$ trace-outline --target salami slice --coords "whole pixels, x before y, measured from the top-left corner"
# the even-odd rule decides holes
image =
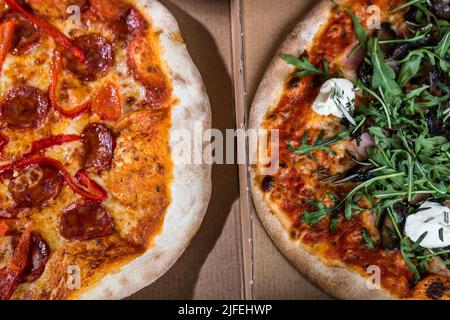
[[[147,24],[145,18],[134,8],[130,10],[125,18],[125,20],[127,27],[128,31],[132,34],[143,30],[147,27]]]
[[[15,11],[8,11],[3,15],[2,21],[10,21],[14,20],[14,35],[11,49],[13,54],[20,55],[26,54],[38,46],[41,41],[42,37],[42,32],[39,28],[26,18],[22,15]]]
[[[66,240],[87,240],[108,235],[111,231],[113,227],[113,220],[106,208],[99,202],[85,200],[85,201],[72,204],[63,210],[60,217],[60,233]]]
[[[91,111],[99,115],[102,120],[119,120],[122,112],[122,105],[120,93],[119,88],[115,85],[113,83],[107,82],[96,93],[92,98],[91,107]]]
[[[125,17],[130,9],[130,5],[125,2],[121,0],[89,0],[92,9],[98,17],[99,16],[102,20],[118,21]]]
[[[146,104],[152,106],[157,106],[163,104],[169,100],[170,91],[166,76],[162,70],[161,70],[159,61],[155,52],[155,48],[149,42],[147,38],[147,32],[136,32],[131,38],[127,48],[127,61],[128,65],[132,71],[134,77],[146,87]]]
[[[33,233],[31,240],[31,246],[29,255],[30,257],[29,270],[26,271],[25,274],[26,281],[33,281],[37,279],[41,276],[45,269],[45,267],[50,255],[50,251],[49,247],[43,238],[39,235]]]
[[[64,67],[74,74],[79,79],[83,81],[94,81],[106,75],[114,65],[114,52],[111,44],[107,39],[100,35],[96,34],[86,34],[74,39],[74,43],[83,49],[87,60],[85,63],[81,63],[69,50],[65,52],[63,61]]]
[[[8,125],[10,127],[22,129],[34,129],[39,127],[44,123],[50,108],[50,104],[45,92],[35,88],[27,86],[24,86],[11,89],[1,103],[1,115]]]
[[[111,131],[104,125],[98,123],[94,123],[87,126],[84,130],[81,136],[86,148],[86,155],[84,161],[84,168],[89,172],[101,173],[110,166],[113,156],[115,140]]]
[[[34,165],[18,171],[18,175],[10,181],[8,188],[10,195],[17,204],[22,207],[41,207],[48,204],[59,195],[60,192],[64,183],[64,178],[58,169],[54,167],[46,165]]]

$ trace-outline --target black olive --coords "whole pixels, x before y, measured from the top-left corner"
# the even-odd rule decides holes
[[[366,181],[374,177],[375,173],[370,170],[374,168],[371,166],[363,165],[359,165],[361,166],[356,166],[352,168],[343,174],[336,177],[334,183],[338,184],[346,182],[361,182]]]
[[[358,71],[358,77],[359,79],[365,86],[370,87],[371,83],[371,78],[373,73],[373,69],[372,68],[368,63],[364,62],[359,66]]]
[[[430,1],[431,5],[431,8],[434,13],[437,17],[441,19],[450,20],[450,3],[444,0],[432,0]]]
[[[446,62],[450,62],[450,57],[448,53],[446,53],[444,57],[444,58]]]
[[[412,43],[404,43],[406,44],[402,44],[396,47],[392,54],[392,58],[396,60],[401,60],[405,58],[408,54],[411,49],[413,49],[413,46],[410,44]]]
[[[418,74],[412,79],[410,81],[411,84],[421,86],[426,85],[430,85],[430,74],[433,72],[434,68],[432,64],[427,63],[420,67]]]
[[[442,127],[442,123],[441,122],[437,117],[434,109],[430,109],[428,113],[426,114],[426,118],[429,131],[432,136],[437,136],[441,134]]]
[[[410,6],[410,8],[404,15],[404,17],[405,21],[409,22],[416,23],[416,16],[418,9],[416,7],[412,6]]]
[[[380,41],[395,40],[396,40],[397,37],[395,32],[394,31],[391,27],[389,23],[382,23],[381,28],[377,30],[377,32],[376,36]],[[381,50],[383,53],[385,57],[389,57],[395,49],[396,45],[392,43],[387,43],[389,44],[381,44]]]
[[[395,250],[399,248],[400,244],[400,240],[396,232],[392,222],[389,216],[389,215],[386,214],[383,221],[381,228],[381,244],[384,249],[389,250]]]
[[[443,92],[438,86],[438,81],[439,83],[441,79],[441,75],[440,73],[437,69],[433,68],[433,69],[429,74],[429,81],[430,89],[431,93],[435,96],[441,97],[444,93]]]
[[[380,228],[381,234],[381,243],[383,248],[387,250],[395,250],[399,248],[400,244],[400,239],[398,235],[395,230],[395,228],[389,215],[385,212],[383,221]],[[406,219],[406,215],[410,207],[410,203],[401,203],[403,204],[398,204],[394,207],[394,211],[398,222],[399,228],[402,229]]]
[[[265,176],[262,181],[261,186],[261,187],[264,192],[269,192],[275,185],[274,177],[272,176]]]
[[[412,205],[406,202],[405,203],[397,204],[394,207],[394,211],[396,212],[397,216],[397,220],[400,226],[402,226],[406,220],[406,217],[408,212]]]

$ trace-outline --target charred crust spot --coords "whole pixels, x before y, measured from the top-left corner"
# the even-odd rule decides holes
[[[441,282],[443,281],[436,280],[438,281],[433,281],[428,287],[426,291],[427,298],[428,297],[432,299],[437,300],[443,297],[447,290],[447,289],[443,283]]]
[[[297,88],[300,82],[300,78],[295,76],[295,77],[292,78],[288,83],[288,87],[289,89],[293,89]]]
[[[290,234],[290,238],[293,240],[298,240],[300,236],[300,231],[297,229],[291,229]]]
[[[269,192],[273,188],[275,184],[274,177],[272,176],[265,176],[262,181],[261,186],[263,192]]]

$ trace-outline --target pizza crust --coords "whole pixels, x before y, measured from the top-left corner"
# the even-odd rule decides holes
[[[255,182],[256,168],[252,167],[250,177],[253,200],[256,210],[266,230],[278,248],[289,261],[306,277],[317,286],[327,293],[337,298],[344,299],[375,299],[382,300],[395,298],[384,290],[372,290],[368,288],[366,281],[362,276],[345,267],[327,265],[318,257],[310,253],[301,243],[291,240],[289,233],[268,205],[260,188]],[[303,21],[298,24],[279,49],[265,74],[256,94],[251,108],[249,124],[249,129],[256,129],[260,128],[265,115],[270,110],[276,106],[285,87],[286,81],[295,70],[295,68],[287,64],[280,58],[281,54],[301,55],[309,46],[315,35],[326,21],[333,6],[332,1],[322,0]],[[256,150],[250,155],[251,163],[255,163],[257,155]]]
[[[173,180],[170,187],[171,195],[171,202],[167,210],[161,232],[153,240],[154,245],[144,254],[124,265],[115,273],[106,275],[101,281],[75,298],[84,299],[122,299],[151,284],[164,274],[177,260],[188,246],[200,227],[210,199],[211,191],[211,166],[206,164],[196,165],[186,165],[173,162]],[[172,84],[173,90],[173,96],[180,101],[172,110],[172,122],[170,143],[173,150],[181,141],[173,140],[172,131],[180,129],[188,130],[193,137],[194,127],[205,129],[211,128],[211,113],[209,100],[200,74],[189,55],[185,43],[181,40],[179,27],[174,17],[158,0],[133,0],[132,2],[145,18],[152,22],[152,28],[159,33],[162,54],[161,58]]]

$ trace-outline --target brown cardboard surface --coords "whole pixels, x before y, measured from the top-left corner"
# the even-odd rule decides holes
[[[172,268],[152,285],[133,295],[130,299],[241,299],[243,295],[242,254],[240,219],[237,201],[239,196],[238,173],[237,165],[215,165],[212,170],[213,186],[211,202],[203,224],[190,246]],[[231,25],[230,0],[163,0],[162,2],[176,17],[193,59],[202,74],[211,102],[213,117],[213,127],[222,130],[235,127]]]
[[[287,35],[312,7],[318,1],[314,0],[243,0],[243,15],[246,80],[249,106],[252,100],[260,81],[276,50]],[[260,223],[256,213],[253,207],[251,211],[253,234],[253,295],[255,299],[328,299],[331,298],[318,289],[305,279],[279,252]]]

